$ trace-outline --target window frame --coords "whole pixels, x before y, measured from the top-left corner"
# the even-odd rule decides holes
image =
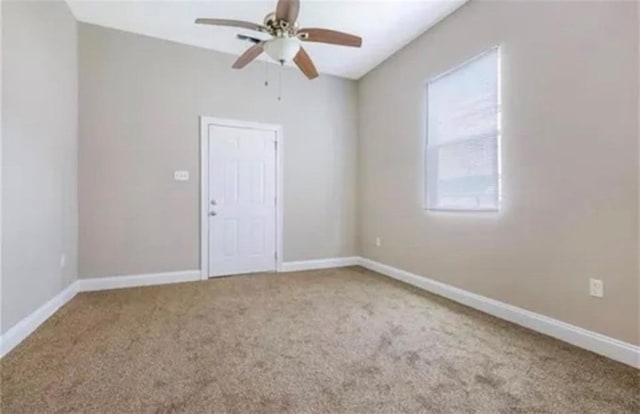
[[[426,105],[424,109],[425,123],[423,155],[423,210],[434,213],[441,212],[464,213],[499,213],[503,208],[502,169],[502,138],[503,134],[502,121],[502,46],[497,44],[477,54],[430,78],[425,82],[424,90],[425,96],[424,101]],[[434,207],[430,206],[429,190],[432,183],[429,174],[429,156],[430,152],[429,139],[429,89],[430,85],[442,78],[452,74],[477,60],[483,58],[488,54],[496,52],[497,67],[496,69],[497,83],[497,110],[496,157],[496,176],[497,194],[495,207],[474,208],[464,207],[459,208],[453,207]],[[470,138],[439,145],[435,147],[441,147],[480,138],[476,136]]]

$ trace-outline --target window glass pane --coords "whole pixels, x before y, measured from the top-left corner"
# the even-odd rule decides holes
[[[491,52],[437,79],[430,84],[428,90],[428,130],[429,144],[439,144],[472,136],[495,134],[497,127],[497,52]]]
[[[448,205],[460,208],[479,208],[483,209],[495,207],[497,196],[497,184],[495,168],[496,162],[496,154],[495,137],[485,137],[473,140],[457,142],[449,145],[438,147],[437,151],[439,170],[437,185],[437,192],[440,206],[444,208]]]
[[[439,161],[439,181],[481,176],[495,176],[496,155],[495,136],[489,136],[460,141],[450,144],[437,147]]]

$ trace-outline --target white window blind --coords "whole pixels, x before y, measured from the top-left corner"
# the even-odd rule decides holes
[[[427,104],[426,189],[426,205],[429,210],[498,210],[500,202],[500,158],[499,150],[500,128],[499,87],[499,48],[495,48],[487,52],[429,82],[427,86]]]

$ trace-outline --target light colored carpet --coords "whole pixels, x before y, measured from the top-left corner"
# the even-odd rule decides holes
[[[242,276],[193,283],[80,294],[56,314],[21,345],[2,360],[1,413],[320,413],[640,413],[639,371],[399,283],[358,267],[341,269],[282,274]]]

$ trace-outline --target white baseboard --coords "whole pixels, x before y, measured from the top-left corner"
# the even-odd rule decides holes
[[[569,343],[634,367],[640,368],[640,347],[594,332],[539,314],[458,288],[365,258],[360,258],[360,265],[368,269],[382,274],[471,307],[500,318]]]
[[[5,355],[19,344],[33,332],[44,322],[70,300],[75,296],[77,292],[75,282],[74,282],[54,297],[12,327],[0,337],[0,358],[4,357]]]
[[[135,287],[159,285],[185,282],[201,280],[201,274],[200,270],[191,270],[189,271],[170,272],[134,275],[115,276],[86,279],[77,279],[77,292],[83,292]]]
[[[45,321],[79,292],[84,292],[131,287],[157,285],[201,280],[200,275],[200,270],[187,271],[111,277],[87,279],[79,279],[65,289],[53,298],[9,329],[5,334],[0,337],[0,358],[3,357],[31,334]]]
[[[360,257],[346,257],[299,261],[287,262],[283,262],[279,270],[279,271],[284,272],[302,271],[307,270],[322,269],[343,267],[350,266],[354,266],[360,264]]]
[[[564,341],[640,369],[640,347],[508,304],[466,291],[452,286],[365,258],[353,257],[345,257],[283,263],[280,270],[286,272],[340,267],[358,265],[471,307],[492,315]],[[10,329],[0,337],[0,358],[4,356],[33,332],[47,319],[79,292],[95,291],[140,286],[147,286],[200,280],[200,270],[86,279],[79,279]]]

